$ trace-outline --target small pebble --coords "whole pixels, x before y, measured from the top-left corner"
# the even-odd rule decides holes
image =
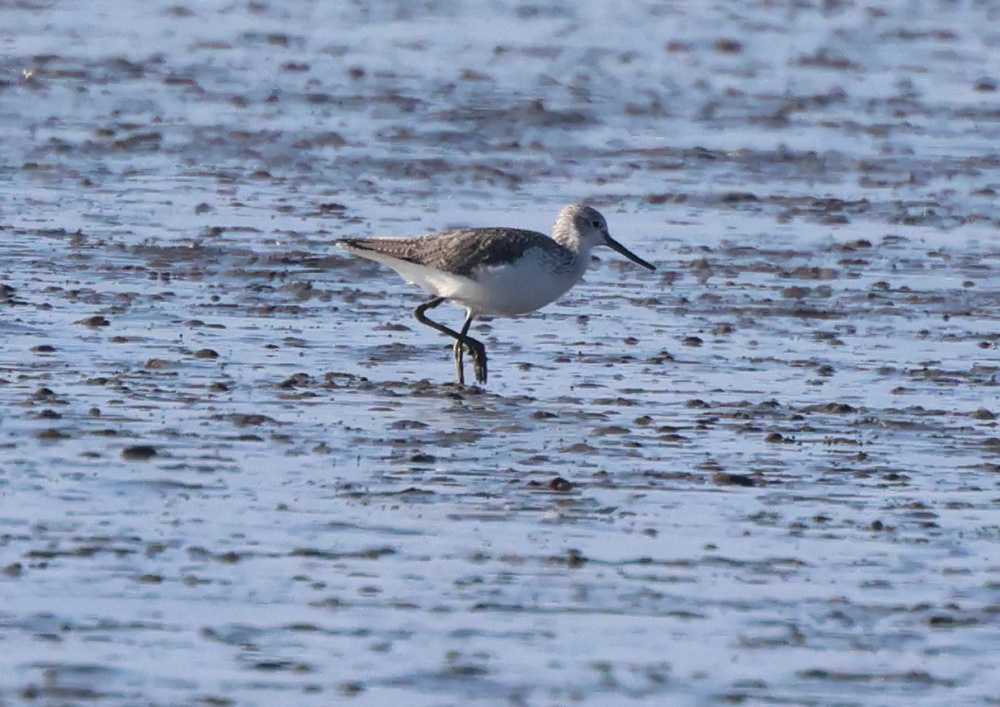
[[[133,445],[122,450],[122,458],[126,460],[137,461],[145,461],[157,455],[157,451],[154,447],[147,445]]]
[[[547,485],[550,490],[563,492],[572,490],[573,486],[572,483],[561,477],[557,476],[549,481]]]
[[[719,485],[731,485],[745,487],[753,487],[758,485],[754,479],[748,476],[740,474],[734,474],[726,472],[717,472],[712,475],[712,480]]]
[[[69,439],[70,435],[66,434],[55,428],[50,428],[38,432],[36,435],[37,439],[48,441],[55,441]]]

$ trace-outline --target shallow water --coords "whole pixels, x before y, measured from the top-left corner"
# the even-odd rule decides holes
[[[603,704],[987,705],[1000,703],[999,396],[1000,292],[997,9],[977,3],[788,4],[546,3],[216,3],[23,3],[6,7],[0,138],[0,308],[0,704],[468,704]],[[422,295],[379,266],[347,257],[330,244],[340,235],[412,235],[461,224],[547,228],[561,205],[580,199],[602,208],[617,239],[660,268],[651,274],[604,250],[581,286],[541,313],[476,326],[491,354],[488,387],[455,387],[448,342],[409,316]]]

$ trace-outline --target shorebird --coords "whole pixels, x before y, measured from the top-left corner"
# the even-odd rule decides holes
[[[467,334],[473,321],[478,315],[514,316],[538,310],[554,301],[581,281],[589,263],[591,250],[604,244],[646,269],[655,270],[655,266],[634,254],[610,236],[604,216],[593,208],[579,203],[562,208],[555,222],[551,238],[536,231],[501,227],[460,229],[411,238],[340,238],[335,243],[352,254],[381,263],[395,271],[408,282],[420,286],[433,297],[415,308],[414,315],[419,322],[455,339],[453,348],[457,382],[464,386],[463,352],[467,346],[472,357],[474,374],[478,383],[487,382],[487,357],[484,344]],[[448,300],[466,309],[467,315],[459,332],[426,317],[426,312]]]

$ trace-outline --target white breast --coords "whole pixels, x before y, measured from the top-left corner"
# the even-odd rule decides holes
[[[553,302],[579,282],[582,278],[586,263],[580,257],[569,263],[564,259],[551,259],[540,249],[525,251],[523,257],[511,263],[483,267],[476,270],[474,278],[455,278],[452,293],[438,293],[469,308],[476,314],[488,314],[511,316],[534,311]]]

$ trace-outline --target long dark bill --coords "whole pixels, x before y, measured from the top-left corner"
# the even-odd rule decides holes
[[[655,266],[644,260],[630,251],[624,246],[615,240],[609,235],[605,234],[605,243],[615,251],[636,263],[650,270],[656,270]]]

